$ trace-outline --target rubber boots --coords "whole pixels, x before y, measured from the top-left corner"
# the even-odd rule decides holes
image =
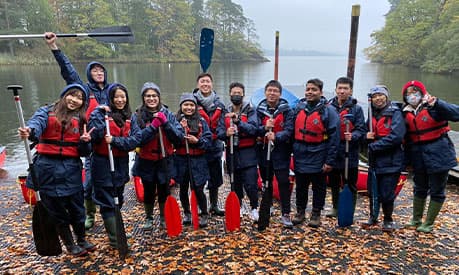
[[[316,208],[312,209],[311,217],[309,222],[308,225],[309,226],[314,228],[318,228],[320,225],[321,224],[320,220],[321,210],[319,209],[314,209]]]
[[[160,227],[164,229],[166,228],[165,218],[164,216],[164,212],[165,202],[161,202],[163,203],[159,203],[160,217]]]
[[[75,234],[77,238],[77,244],[82,248],[88,251],[88,252],[92,252],[96,250],[97,248],[95,245],[85,240],[85,224],[83,223],[79,223],[73,226],[73,227]]]
[[[444,202],[438,202],[431,200],[430,201],[429,206],[427,211],[427,215],[425,221],[416,229],[418,232],[431,233],[433,229],[433,225],[436,218],[442,207],[443,203]]]
[[[75,245],[72,233],[70,229],[69,225],[59,225],[57,229],[58,229],[58,233],[66,248],[68,253],[72,254],[72,255],[77,257],[82,256],[84,256],[88,254],[87,250],[77,245]]]
[[[407,228],[415,229],[418,227],[422,224],[422,218],[425,206],[426,200],[418,197],[414,196],[413,201],[413,216],[409,223],[405,224],[406,229]]]
[[[95,218],[96,206],[93,200],[91,199],[85,199],[84,202],[84,204],[86,212],[86,219],[84,225],[85,225],[85,229],[90,229],[94,226]]]
[[[144,207],[145,213],[146,215],[145,222],[143,226],[143,230],[152,230],[153,226],[153,216],[152,218],[153,210],[153,205],[151,204],[146,204],[145,202]]]
[[[104,219],[104,226],[106,230],[109,240],[109,242],[110,246],[115,247],[117,247],[116,232],[116,221],[114,216]]]
[[[225,215],[224,211],[218,208],[218,188],[211,188],[213,189],[209,189],[209,197],[211,206],[210,209],[210,213],[214,215],[220,216],[224,216]]]
[[[396,226],[394,222],[393,223],[392,213],[393,215],[394,204],[392,201],[391,203],[383,204],[383,208],[384,218],[383,222],[382,231],[387,232],[393,232],[396,228]]]
[[[340,188],[338,187],[331,187],[332,200],[332,204],[333,208],[326,214],[326,217],[332,217],[330,218],[337,217],[337,213],[339,196]]]

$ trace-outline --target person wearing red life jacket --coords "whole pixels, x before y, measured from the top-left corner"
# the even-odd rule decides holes
[[[372,116],[367,122],[368,127],[371,118],[373,131],[366,134],[366,138],[368,142],[369,165],[373,168],[376,174],[378,201],[382,207],[384,217],[382,230],[386,232],[393,232],[397,227],[393,220],[392,214],[394,209],[395,191],[401,173],[404,167],[404,153],[402,144],[406,131],[404,120],[400,108],[389,100],[389,91],[385,85],[377,85],[370,90],[369,96],[371,100]],[[370,216],[367,222],[363,223],[362,227],[367,229],[371,226],[378,224],[378,217],[370,210]],[[368,189],[371,194],[372,191],[372,185],[368,183]]]
[[[293,220],[293,224],[301,224],[305,219],[305,212],[307,204],[309,185],[312,184],[312,210],[308,226],[316,228],[320,226],[320,215],[325,203],[326,191],[326,174],[330,172],[336,164],[337,151],[339,146],[340,120],[335,108],[327,104],[327,100],[323,96],[323,82],[319,79],[311,79],[307,81],[305,92],[305,96],[297,105],[294,112],[294,132],[293,136],[294,140],[293,147],[294,164],[296,183],[296,200],[297,212]]]
[[[407,163],[414,175],[413,214],[412,218],[406,227],[415,229],[420,232],[428,233],[432,231],[434,222],[439,213],[446,198],[446,194],[445,190],[447,182],[449,170],[457,165],[456,155],[453,143],[447,134],[449,130],[448,121],[459,121],[459,106],[448,103],[429,94],[421,81],[413,80],[406,83],[402,89],[402,94],[404,102],[403,113],[407,129],[407,133],[405,137]],[[426,216],[424,222],[422,220],[427,198],[430,194],[430,200]]]
[[[160,89],[154,82],[145,82],[141,90],[142,104],[131,117],[131,135],[136,135],[140,131],[147,128],[153,128],[153,133],[147,132],[143,134],[140,142],[135,165],[136,174],[141,178],[144,188],[144,198],[145,222],[143,226],[143,230],[152,230],[153,226],[153,217],[152,217],[155,200],[157,194],[160,213],[160,226],[165,227],[164,212],[164,207],[168,193],[168,180],[167,175],[173,168],[172,154],[174,149],[173,144],[179,143],[183,139],[184,131],[174,114],[161,102]],[[163,166],[159,135],[161,130],[166,154],[168,171],[164,171]]]
[[[153,128],[148,127],[142,131],[138,131],[135,135],[130,135],[131,116],[132,114],[130,106],[127,88],[121,84],[117,83],[113,83],[108,87],[110,105],[101,105],[92,112],[89,121],[89,127],[95,129],[91,135],[91,139],[93,146],[93,152],[91,165],[92,177],[94,187],[95,203],[99,205],[104,224],[111,246],[116,247],[116,229],[114,196],[117,196],[119,200],[119,207],[122,207],[124,200],[124,186],[129,180],[129,159],[128,152],[134,149],[139,143],[143,134],[153,134]],[[109,160],[108,144],[111,144],[115,170],[112,178]],[[107,114],[109,119],[110,135],[107,137],[105,116]]]
[[[185,136],[180,142],[176,144],[175,160],[176,176],[176,181],[180,188],[180,200],[184,212],[183,225],[190,225],[192,220],[188,193],[190,188],[194,189],[199,207],[201,211],[201,215],[199,219],[199,227],[203,228],[207,226],[208,220],[207,200],[204,191],[204,187],[210,176],[206,156],[206,150],[211,146],[212,134],[206,122],[201,116],[197,110],[197,103],[195,97],[190,93],[186,93],[181,96],[180,101],[180,107],[175,118],[180,121],[181,126],[185,129]],[[189,149],[189,157],[187,156],[185,139],[188,143]],[[191,167],[188,166],[188,157],[190,158]],[[190,168],[193,179],[190,179],[190,174],[189,170]]]
[[[193,94],[196,99],[198,106],[198,111],[200,114],[206,121],[212,133],[212,137],[211,146],[206,151],[206,159],[207,159],[210,176],[207,188],[209,189],[210,209],[209,208],[210,213],[219,216],[224,216],[224,211],[218,207],[218,189],[223,184],[222,165],[221,159],[223,152],[223,145],[222,141],[218,139],[216,131],[219,120],[225,107],[223,103],[219,98],[213,88],[213,80],[211,74],[207,73],[201,73],[197,78],[197,87],[193,92]]]
[[[226,161],[227,167],[234,167],[233,176],[234,174],[234,188],[241,204],[245,191],[250,201],[251,211],[251,219],[256,223],[259,217],[258,212],[258,191],[257,180],[258,176],[257,171],[256,142],[258,125],[256,111],[248,102],[244,102],[245,88],[243,84],[238,82],[232,82],[229,87],[229,91],[231,103],[225,110],[225,115],[221,117],[218,125],[217,132],[218,138],[227,143]],[[231,156],[229,150],[230,136],[233,136],[233,155],[234,163],[231,165]]]
[[[282,90],[282,86],[280,82],[276,80],[271,80],[265,86],[265,99],[262,100],[257,107],[258,140],[257,149],[258,164],[263,182],[266,182],[266,172],[269,166],[270,178],[270,182],[275,174],[278,182],[281,204],[281,218],[284,228],[292,228],[293,226],[290,215],[291,205],[290,201],[291,197],[289,175],[289,168],[292,149],[291,136],[293,132],[293,113],[287,100],[281,98]],[[268,164],[267,159],[268,141],[274,144],[271,154],[271,160]]]
[[[41,201],[47,210],[51,218],[56,224],[58,233],[69,253],[75,256],[85,255],[90,251],[94,251],[97,247],[85,240],[85,225],[84,195],[82,183],[82,165],[80,157],[90,155],[90,149],[91,131],[86,131],[85,103],[88,97],[85,88],[78,84],[70,84],[63,89],[59,100],[52,105],[39,108],[28,122],[26,128],[19,128],[19,134],[22,139],[26,138],[39,144],[36,146],[37,156],[33,163],[36,176],[40,183],[40,189]],[[77,239],[76,245],[70,228],[70,224]],[[28,188],[35,188],[29,184]]]
[[[344,182],[345,160],[345,149],[346,141],[349,141],[349,151],[348,184],[350,189],[353,194],[354,208],[355,208],[357,197],[357,186],[359,155],[359,146],[360,142],[366,133],[365,124],[365,117],[361,106],[357,104],[357,100],[352,97],[353,89],[353,83],[352,79],[345,77],[341,77],[337,79],[335,89],[336,96],[329,101],[329,105],[335,108],[340,117],[340,141],[336,160],[336,164],[328,175],[329,183],[331,188],[332,202],[332,208],[330,212],[325,215],[328,217],[337,217],[338,209],[338,203],[341,183]],[[349,120],[349,132],[346,132],[346,128],[345,119]],[[353,115],[349,118],[344,118],[347,115]]]
[[[105,105],[109,105],[108,88],[110,84],[107,79],[107,71],[103,64],[97,61],[92,61],[87,64],[85,72],[87,79],[87,83],[83,82],[78,73],[68,58],[58,47],[56,43],[58,37],[52,32],[45,32],[45,42],[51,50],[60,68],[62,77],[68,85],[75,83],[82,85],[88,92],[88,99],[85,104],[86,108],[86,118],[88,121],[92,111],[100,104]],[[86,215],[85,226],[87,230],[94,226],[96,207],[93,200],[94,194],[90,168],[91,166],[91,157],[87,157],[84,164],[85,174],[84,188],[85,192],[85,203]]]

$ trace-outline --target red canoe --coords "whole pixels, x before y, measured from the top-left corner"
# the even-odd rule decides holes
[[[3,167],[6,156],[6,147],[4,146],[0,146],[0,168]]]

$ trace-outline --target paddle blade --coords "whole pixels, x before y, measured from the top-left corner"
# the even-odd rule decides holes
[[[119,198],[115,197],[115,213],[116,235],[117,247],[119,254],[119,258],[123,261],[128,253],[128,247],[126,234],[120,209],[118,203],[118,199]]]
[[[270,213],[270,209],[272,202],[272,183],[270,183],[263,193],[262,199],[260,205],[259,217],[258,224],[258,231],[262,231],[266,229],[269,225]]]
[[[48,212],[39,200],[34,208],[33,212],[32,221],[32,228],[34,241],[37,253],[42,256],[56,256],[61,254],[62,250],[57,231],[56,226],[50,219]]]
[[[192,219],[192,222],[194,230],[197,230],[199,227],[199,222],[198,209],[197,198],[194,190],[192,190],[191,194],[190,203]]]
[[[179,206],[176,199],[173,196],[169,195],[166,200],[164,208],[164,213],[167,231],[167,235],[170,237],[176,237],[180,235],[182,230],[182,225],[180,211]]]
[[[369,167],[368,172],[368,177],[367,188],[369,189],[370,197],[370,212],[374,219],[377,219],[379,215],[379,211],[380,207],[379,208],[378,190],[376,174],[373,168]]]
[[[239,199],[237,195],[233,190],[232,192],[230,192],[225,202],[225,221],[226,229],[231,232],[239,229],[240,227],[240,206]]]
[[[341,227],[347,227],[353,224],[354,209],[353,196],[353,195],[347,184],[346,183],[342,191],[340,192],[338,206],[338,226]]]
[[[92,37],[99,41],[103,42],[112,43],[133,43],[135,39],[131,30],[130,26],[112,26],[110,27],[98,28],[91,31],[87,36]]]
[[[202,68],[203,72],[206,72],[209,67],[210,66],[213,52],[214,30],[207,28],[203,28],[201,31],[200,42],[200,51],[199,55],[200,59],[200,64]]]

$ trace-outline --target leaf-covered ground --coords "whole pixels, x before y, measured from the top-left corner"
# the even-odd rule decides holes
[[[240,232],[225,233],[223,217],[211,217],[208,228],[195,231],[187,226],[179,237],[172,239],[168,238],[164,230],[158,229],[159,219],[155,219],[156,228],[150,232],[143,232],[141,228],[143,221],[143,206],[136,201],[132,183],[126,186],[126,194],[127,202],[122,210],[127,233],[132,233],[130,253],[125,261],[120,261],[116,250],[109,247],[100,214],[97,214],[96,227],[88,232],[88,239],[98,245],[98,250],[85,257],[76,258],[64,253],[57,257],[40,257],[35,253],[31,229],[31,207],[24,203],[19,187],[12,178],[0,181],[0,209],[2,217],[0,221],[0,273],[6,274],[202,274],[252,273],[259,274],[331,274],[459,274],[459,231],[458,227],[459,209],[459,189],[457,185],[448,185],[447,200],[435,225],[434,234],[420,234],[415,231],[401,229],[392,234],[382,233],[380,226],[369,230],[360,229],[359,223],[366,220],[368,213],[367,207],[368,203],[367,197],[359,195],[354,225],[348,229],[338,229],[336,219],[325,218],[322,213],[322,226],[317,229],[309,228],[304,224],[291,230],[283,229],[279,217],[280,213],[278,203],[270,226],[265,232],[259,233],[246,214],[243,218]],[[397,223],[401,225],[409,220],[411,211],[411,183],[407,183],[397,199],[394,217]],[[229,190],[223,190],[220,197],[222,207]],[[330,207],[330,198],[328,193],[326,207]],[[292,215],[294,212],[294,196],[292,196]],[[243,210],[248,211],[246,200],[243,205]]]

